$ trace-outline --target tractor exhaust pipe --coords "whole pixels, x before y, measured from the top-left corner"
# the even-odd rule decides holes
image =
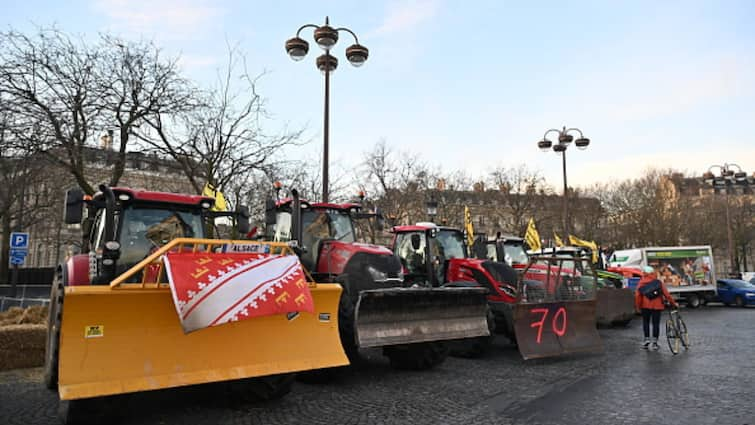
[[[120,243],[116,240],[114,220],[115,212],[115,195],[111,188],[106,185],[102,184],[98,187],[105,197],[105,226],[104,230],[105,240],[102,257],[102,274],[100,275],[101,283],[110,284],[108,283],[116,277],[116,265],[120,252]]]
[[[302,222],[301,207],[301,203],[298,191],[292,188],[291,193],[293,201],[292,202],[292,239],[296,240],[299,247],[303,249],[302,242],[303,237],[302,232]]]

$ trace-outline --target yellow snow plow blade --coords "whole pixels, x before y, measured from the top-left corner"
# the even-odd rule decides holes
[[[182,330],[170,290],[166,283],[147,283],[144,276],[141,283],[126,283],[131,276],[147,275],[145,267],[154,266],[161,267],[162,254],[172,249],[181,249],[182,245],[201,245],[209,251],[224,243],[246,243],[250,241],[231,241],[176,239],[118,278],[109,286],[70,286],[65,289],[60,340],[59,365],[59,393],[62,400],[84,398],[262,376],[346,365],[348,361],[340,343],[337,319],[341,287],[336,284],[310,284],[316,314],[304,313],[260,317],[207,328],[186,335]],[[278,252],[288,249],[283,243]],[[156,275],[165,276],[160,269]]]

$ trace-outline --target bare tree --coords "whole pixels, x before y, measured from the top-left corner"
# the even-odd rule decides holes
[[[0,254],[0,281],[5,281],[8,275],[10,231],[26,231],[31,227],[44,221],[59,202],[59,192],[65,179],[56,178],[55,173],[44,158],[25,148],[29,144],[22,138],[26,135],[33,135],[34,130],[13,113],[8,100],[0,98],[0,230],[2,234]]]
[[[286,146],[301,144],[302,130],[291,130],[285,127],[275,134],[267,134],[263,129],[263,122],[269,118],[265,100],[257,91],[257,85],[261,76],[253,77],[248,73],[244,56],[235,48],[229,46],[227,66],[219,72],[216,86],[200,94],[197,106],[178,115],[157,113],[145,118],[150,130],[139,132],[139,137],[153,149],[176,160],[195,189],[199,194],[207,182],[218,190],[226,189],[232,181],[257,172],[269,173],[273,167],[276,156]]]
[[[539,219],[543,219],[550,216],[545,209],[544,197],[550,193],[550,189],[546,186],[544,177],[538,171],[529,169],[524,163],[513,167],[498,166],[489,173],[489,184],[498,189],[503,198],[505,208],[496,209],[494,214],[499,221],[506,224],[502,230],[517,234],[523,234],[530,217],[535,217]]]
[[[42,29],[32,36],[13,30],[0,32],[0,92],[11,99],[15,114],[37,127],[36,138],[26,140],[31,148],[46,155],[51,161],[69,171],[83,191],[92,194],[96,185],[87,169],[92,165],[86,150],[105,129],[115,129],[119,138],[119,146],[114,158],[109,180],[111,185],[116,185],[122,175],[131,134],[152,114],[167,114],[184,107],[186,99],[185,82],[178,74],[175,59],[164,60],[159,49],[149,42],[129,42],[107,35],[102,35],[97,43],[91,45],[80,38],[72,37],[55,28]]]

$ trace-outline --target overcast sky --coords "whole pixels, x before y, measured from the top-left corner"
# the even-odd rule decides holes
[[[226,40],[245,51],[251,73],[267,72],[259,84],[274,119],[269,128],[306,125],[314,144],[296,153],[305,156],[319,151],[322,133],[323,79],[313,62],[320,53],[309,32],[303,33],[311,42],[309,55],[301,63],[290,60],[282,45],[304,23],[322,24],[328,14],[332,25],[352,28],[371,52],[368,62],[361,68],[350,67],[342,52],[352,41],[343,33],[334,52],[341,62],[331,81],[331,157],[345,165],[359,162],[365,150],[383,137],[392,148],[422,152],[426,159],[447,169],[461,168],[479,176],[495,166],[525,164],[542,171],[551,185],[561,187],[561,160],[554,152],[541,153],[535,145],[546,129],[563,126],[580,127],[593,143],[583,152],[572,146],[566,154],[570,186],[636,176],[648,167],[670,167],[699,175],[714,163],[735,162],[751,174],[755,166],[755,1],[560,1],[538,2],[479,1],[300,1],[108,0],[70,1],[2,0],[2,25],[30,31],[34,25],[55,25],[66,31],[91,35],[106,30],[127,38],[152,38],[168,52],[182,55],[182,66],[190,76],[208,83],[225,60]]]

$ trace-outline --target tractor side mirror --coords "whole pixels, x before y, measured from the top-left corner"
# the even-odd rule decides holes
[[[276,224],[276,202],[271,199],[267,199],[265,206],[265,225],[272,225]]]
[[[250,215],[249,212],[248,207],[242,205],[237,207],[236,214],[236,218],[238,230],[239,234],[244,235],[248,234],[250,230],[250,223],[249,219]]]
[[[411,242],[412,248],[416,251],[420,249],[420,247],[421,239],[419,234],[412,234],[410,238],[411,238]]]
[[[83,218],[84,198],[84,192],[78,188],[73,188],[66,191],[66,195],[64,213],[64,222],[67,224],[80,224]]]

